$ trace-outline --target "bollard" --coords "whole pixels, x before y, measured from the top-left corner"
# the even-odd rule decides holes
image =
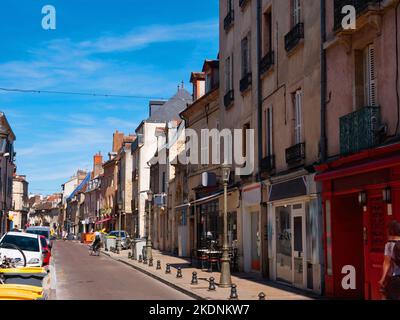
[[[159,260],[157,260],[157,263],[156,270],[161,270],[161,261]]]
[[[146,255],[143,260],[143,264],[147,265],[148,263]]]
[[[192,275],[192,279],[191,284],[193,285],[197,285],[198,283],[197,272],[193,272]]]
[[[142,255],[139,255],[139,259],[138,262],[141,263],[143,262],[143,258]]]
[[[177,272],[176,278],[182,278],[183,277],[181,267],[178,267]]]
[[[132,256],[131,252],[128,252],[128,259],[131,259],[132,257]]]
[[[266,300],[266,296],[265,293],[261,292],[260,294],[259,292],[258,298],[259,296],[259,300]]]
[[[209,280],[209,286],[208,291],[214,291],[216,290],[215,281],[215,280],[212,276]]]
[[[166,264],[166,269],[165,273],[168,274],[172,273],[171,272],[170,264]]]
[[[235,284],[232,284],[231,288],[231,292],[230,295],[229,300],[238,300],[237,287]]]
[[[152,267],[153,267],[153,258],[150,258],[149,261],[149,265],[147,266]]]

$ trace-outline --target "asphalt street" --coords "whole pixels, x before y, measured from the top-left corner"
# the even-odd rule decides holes
[[[190,300],[191,298],[180,292],[134,269],[119,262],[102,255],[98,257],[89,255],[87,246],[75,242],[63,241],[56,241],[52,251],[53,257],[52,268],[53,280],[52,287],[56,290],[54,299],[61,300]]]

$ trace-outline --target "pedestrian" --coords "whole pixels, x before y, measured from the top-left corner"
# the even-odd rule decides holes
[[[13,229],[10,231],[15,232],[20,232],[19,228],[18,230],[18,225],[15,225]]]
[[[400,223],[396,221],[392,221],[388,227],[388,242],[385,247],[382,278],[379,282],[383,295],[386,300],[400,300]]]

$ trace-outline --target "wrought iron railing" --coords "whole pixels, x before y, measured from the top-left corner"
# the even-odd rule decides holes
[[[227,92],[224,97],[224,104],[226,108],[230,106],[233,102],[234,100],[234,92],[235,91],[231,90]]]
[[[379,6],[382,1],[383,0],[334,0],[334,30],[337,31],[341,29],[342,27],[342,22],[346,14],[345,12],[343,15],[342,11],[343,7],[349,5],[354,6],[355,9],[358,16],[362,14],[367,11],[368,8],[373,7]]]
[[[287,149],[286,150],[286,161],[289,165],[300,162],[305,159],[305,143],[299,143],[301,144],[297,144]]]
[[[272,156],[268,156],[262,159],[261,164],[261,168],[260,168],[262,173],[270,173],[275,167],[275,156],[271,155]]]
[[[298,24],[294,26],[292,30],[285,36],[285,47],[286,51],[290,51],[297,46],[297,45],[300,41],[300,40],[304,38],[304,23],[298,23]]]
[[[274,51],[269,51],[262,59],[260,63],[260,71],[261,75],[267,72],[274,64]]]
[[[224,29],[227,30],[233,25],[234,19],[234,12],[235,11],[231,10],[227,13],[227,15],[224,20]]]
[[[342,156],[358,152],[362,150],[369,149],[379,144],[379,136],[377,133],[381,125],[380,107],[368,106],[340,118],[340,148]]]
[[[240,91],[243,92],[247,90],[252,83],[252,74],[253,73],[249,72],[240,80]]]

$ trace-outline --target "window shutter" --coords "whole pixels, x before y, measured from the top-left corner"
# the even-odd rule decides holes
[[[231,89],[231,57],[228,57],[225,62],[225,76],[226,92],[230,91]]]
[[[294,26],[301,22],[301,9],[300,0],[293,0],[293,22]]]
[[[366,50],[366,68],[365,73],[366,79],[365,83],[366,87],[366,102],[368,106],[376,106],[377,104],[377,85],[376,80],[375,57],[375,50],[374,45],[369,45]]]
[[[302,121],[301,117],[302,109],[302,93],[300,90],[296,92],[295,97],[295,143],[297,144],[301,143],[301,127]]]
[[[206,143],[209,137],[208,136],[208,132],[206,131],[201,131],[201,163],[202,165],[206,165],[209,164],[209,153],[208,144]]]

